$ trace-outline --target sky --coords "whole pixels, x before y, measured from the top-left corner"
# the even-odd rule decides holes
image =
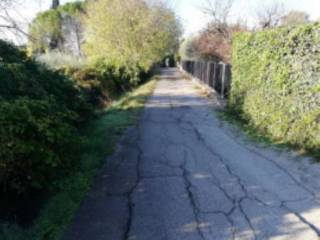
[[[263,8],[271,5],[275,2],[279,2],[283,4],[285,11],[297,10],[307,12],[310,16],[312,20],[320,19],[320,0],[253,0],[234,0],[234,2],[231,13],[232,18],[233,22],[239,19],[245,20],[249,26],[253,26],[257,24],[256,17],[257,13]],[[180,17],[184,27],[185,35],[188,35],[196,33],[204,27],[208,21],[208,17],[207,17],[202,13],[201,8],[206,1],[207,0],[170,0],[174,3],[172,3],[176,9],[178,16]]]
[[[276,2],[282,3],[287,11],[294,10],[304,11],[308,13],[313,21],[320,18],[320,0],[234,0],[234,2],[231,14],[233,22],[238,19],[246,20],[249,26],[254,26],[256,23],[256,13],[262,8]],[[184,28],[184,35],[188,36],[197,32],[206,26],[209,18],[203,14],[200,7],[208,0],[167,0],[168,4],[175,10]],[[51,1],[49,0],[20,0],[20,3],[17,7],[16,15],[25,26],[23,27],[27,28],[28,23],[35,17],[38,12],[43,11],[49,8]],[[61,3],[72,2],[76,0],[61,0]]]

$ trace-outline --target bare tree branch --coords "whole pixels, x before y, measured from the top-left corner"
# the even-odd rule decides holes
[[[0,24],[0,28],[14,29],[17,28],[15,26],[7,25]]]
[[[205,0],[204,8],[203,6],[202,9],[203,13],[207,14],[208,15],[213,19],[211,20],[217,24],[223,24],[221,25],[227,24],[227,23],[230,13],[232,7],[234,2],[234,0]]]
[[[26,31],[24,29],[28,25],[28,21],[23,17],[23,15],[18,12],[16,8],[21,2],[17,0],[0,0],[0,30],[3,34],[3,38],[5,39],[9,36],[14,36],[17,40],[20,39],[25,39],[25,37],[30,37]]]
[[[282,18],[285,14],[285,9],[283,4],[278,2],[274,2],[273,4],[268,6],[264,6],[263,9],[257,11],[258,23],[261,29],[262,28],[263,29],[276,27],[280,25],[279,24]]]
[[[200,8],[204,14],[210,17],[210,21],[207,28],[200,32],[199,36],[195,39],[194,43],[196,50],[202,58],[208,59],[216,61],[217,59],[222,60],[226,62],[230,62],[231,56],[231,45],[232,37],[234,33],[240,31],[242,31],[247,28],[239,22],[236,24],[230,24],[230,16],[234,1],[235,0],[204,0],[204,6]]]

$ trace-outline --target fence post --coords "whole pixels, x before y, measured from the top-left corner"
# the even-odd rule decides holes
[[[221,94],[221,98],[225,98],[226,94],[224,94],[229,92],[231,85],[231,65],[223,63],[198,61],[182,61],[181,64],[182,69],[192,75],[199,80],[204,83],[211,87]]]
[[[212,88],[214,88],[214,83],[213,85],[214,79],[214,62],[210,62],[208,66],[209,66],[208,69],[209,74],[208,77],[208,85]]]
[[[226,70],[226,64],[222,64],[222,74],[221,89],[221,97],[224,98],[225,86]]]
[[[220,69],[219,65],[217,62],[215,65],[214,81],[214,88],[218,91],[219,84],[220,72],[221,72]]]
[[[207,68],[206,71],[207,69],[206,74],[206,83],[209,87],[210,85],[210,68],[211,64],[210,66],[211,62],[207,62],[206,67]]]

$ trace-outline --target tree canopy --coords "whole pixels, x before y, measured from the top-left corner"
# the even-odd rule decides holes
[[[29,46],[31,52],[36,53],[42,53],[54,49],[61,47],[61,43],[65,40],[62,35],[63,23],[64,19],[68,17],[72,18],[75,22],[80,22],[81,16],[84,11],[85,3],[79,2],[75,2],[73,3],[68,3],[38,14],[37,16],[31,24],[29,30],[29,39],[30,37]]]
[[[96,0],[88,3],[87,15],[85,23],[86,47],[86,55],[94,59],[103,59],[117,66],[123,66],[129,69],[140,68],[144,70],[148,70],[152,64],[161,60],[167,54],[176,51],[178,46],[181,29],[175,15],[172,10],[161,4],[150,4],[143,0],[129,0],[125,1],[107,0]]]

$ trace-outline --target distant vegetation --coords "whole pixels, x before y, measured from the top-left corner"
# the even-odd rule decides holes
[[[233,41],[233,79],[229,107],[256,128],[274,139],[312,151],[320,148],[320,81],[320,48],[320,23],[315,24],[303,25],[292,27],[283,27],[255,33],[243,33],[236,36]]]
[[[161,62],[165,56],[176,54],[179,44],[179,38],[181,34],[181,27],[173,11],[162,4],[150,4],[143,0],[118,1],[104,0],[90,1],[69,3],[39,14],[30,26],[30,39],[28,49],[38,60],[52,69],[60,70],[74,79],[91,96],[92,101],[99,106],[105,106],[115,97],[139,84],[156,63]]]
[[[83,39],[83,28],[81,23],[85,9],[85,2],[76,2],[72,3],[69,3],[47,11],[39,13],[35,19],[34,19],[29,28],[29,42],[28,46],[29,50],[32,54],[38,54],[47,53],[53,50],[76,54],[81,54],[81,46]],[[66,44],[71,41],[71,46]],[[76,52],[73,48],[78,48]]]
[[[149,5],[143,0],[114,1],[112,0],[99,0],[88,3],[87,13],[87,17],[85,21],[87,39],[85,45],[85,52],[91,61],[96,62],[103,62],[108,65],[112,65],[118,70],[129,76],[132,84],[136,84],[140,81],[138,75],[140,71],[148,71],[155,62],[159,62],[168,54],[174,54],[178,48],[179,42],[179,37],[181,33],[180,25],[172,11],[164,5],[160,4]]]
[[[262,3],[256,11],[256,16],[252,16],[256,23],[254,27],[249,27],[248,24],[247,19],[240,17],[235,21],[234,16],[232,16],[234,10],[240,11],[239,9],[235,9],[235,1],[231,0],[204,0],[200,10],[209,18],[209,23],[200,31],[188,37],[182,41],[179,52],[183,60],[214,61],[222,61],[226,63],[231,63],[232,59],[232,42],[233,36],[240,32],[252,32],[286,26],[295,26],[303,24],[311,23],[309,15],[302,11],[287,11],[281,2],[275,1],[268,3]]]

